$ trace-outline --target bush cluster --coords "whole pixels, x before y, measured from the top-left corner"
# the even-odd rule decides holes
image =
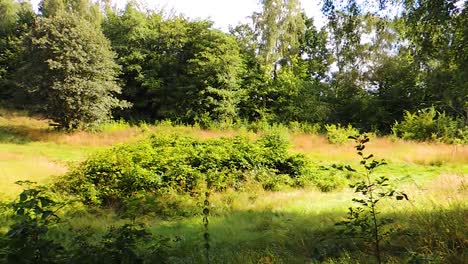
[[[429,140],[438,141],[446,143],[464,143],[468,142],[468,128],[464,125],[462,121],[458,120],[446,115],[445,112],[439,112],[433,107],[413,113],[405,110],[404,119],[400,123],[396,121],[392,128],[393,134],[401,138],[422,141]]]
[[[288,139],[283,135],[276,133],[267,133],[254,142],[243,136],[202,140],[178,134],[166,135],[153,135],[146,139],[136,143],[119,145],[108,150],[95,154],[74,168],[58,183],[59,187],[79,196],[87,203],[109,206],[118,205],[141,192],[160,194],[174,191],[183,194],[197,193],[208,183],[211,189],[221,191],[230,188],[240,189],[247,181],[255,181],[262,184],[264,188],[274,190],[283,185],[291,186],[300,185],[308,175],[309,169],[309,162],[301,155],[288,153]]]
[[[328,124],[330,125],[325,125],[326,133],[327,140],[332,144],[342,144],[348,141],[348,137],[353,136],[359,134],[359,131],[351,125],[344,127],[339,124],[335,125],[336,124]]]

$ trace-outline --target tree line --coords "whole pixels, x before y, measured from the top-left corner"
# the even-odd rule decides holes
[[[233,26],[228,33],[215,29],[211,21],[190,19],[182,15],[169,15],[161,11],[144,9],[131,0],[123,10],[112,8],[110,1],[72,0],[42,0],[36,13],[28,1],[0,0],[0,100],[4,106],[26,108],[51,118],[59,129],[81,129],[115,118],[150,121],[167,119],[188,124],[236,123],[257,121],[287,124],[291,122],[349,124],[362,129],[388,133],[395,121],[401,121],[406,112],[424,111],[432,107],[466,126],[468,118],[468,28],[467,0],[421,0],[371,1],[364,6],[353,0],[324,0],[322,11],[327,18],[327,25],[317,28],[312,17],[308,17],[301,8],[298,0],[261,0],[262,11],[252,13],[250,22]]]

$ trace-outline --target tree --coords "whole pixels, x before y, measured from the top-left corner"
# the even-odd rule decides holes
[[[293,77],[294,73],[301,72],[303,68],[297,62],[302,38],[304,34],[305,26],[298,0],[261,0],[263,8],[261,12],[257,12],[252,15],[252,26],[245,24],[232,29],[230,33],[237,37],[244,61],[249,70],[244,77],[242,84],[246,91],[247,95],[241,103],[243,117],[253,120],[277,121],[277,111],[292,110],[291,105],[281,105],[296,94],[300,86],[299,78]],[[295,115],[291,113],[287,113],[288,118]],[[291,69],[295,66],[299,66],[299,69]]]
[[[193,101],[187,101],[186,104],[192,107],[185,113],[193,116],[198,121],[204,122],[203,118],[209,117],[206,121],[227,122],[232,122],[238,120],[238,105],[243,92],[239,87],[240,79],[240,75],[243,70],[243,66],[238,47],[234,38],[218,30],[203,30],[201,34],[192,34],[196,37],[193,41],[197,51],[192,59],[188,60],[188,74],[197,92]]]
[[[313,18],[307,18],[303,13],[306,28],[303,37],[300,41],[300,56],[304,61],[307,65],[307,80],[324,80],[329,69],[331,62],[332,57],[328,48],[327,47],[327,41],[328,35],[326,29],[322,28],[320,31],[315,28]]]
[[[154,96],[153,92],[142,85],[146,81],[150,81],[144,73],[148,70],[148,64],[152,62],[151,54],[160,53],[156,50],[158,46],[153,41],[159,39],[160,33],[159,28],[162,22],[162,17],[156,13],[142,13],[134,3],[130,2],[120,14],[111,8],[107,8],[104,22],[102,28],[105,35],[110,41],[113,49],[117,54],[116,61],[121,67],[119,78],[122,85],[122,94],[118,97],[133,103],[133,108],[116,113],[126,118],[146,118],[153,119],[156,114],[152,107],[152,103]],[[151,69],[156,71],[156,68]]]
[[[261,64],[257,56],[258,46],[257,36],[253,28],[248,24],[241,24],[230,30],[230,33],[236,38],[242,60],[244,65],[247,70],[243,71],[240,85],[246,93],[239,103],[239,112],[241,118],[251,121],[266,118],[267,114],[266,103],[264,99],[268,90],[267,88],[270,84],[271,78],[263,73]]]
[[[467,36],[468,28],[468,17],[467,1],[441,0],[417,0],[405,2],[406,11],[402,14],[405,21],[406,29],[404,36],[412,45],[412,54],[414,62],[419,68],[425,87],[424,91],[423,106],[425,108],[435,105],[440,109],[452,114],[463,117],[468,125],[468,81],[467,52],[468,40]]]
[[[73,14],[64,13],[53,17],[38,19],[32,31],[25,40],[24,63],[16,75],[18,83],[30,92],[32,97],[36,98],[36,103],[40,111],[57,123],[56,126],[60,129],[68,130],[87,127],[105,121],[111,117],[111,110],[117,107],[124,107],[128,105],[114,97],[121,91],[115,80],[119,66],[113,60],[114,54],[110,49],[110,44],[98,29],[85,20]]]
[[[145,71],[145,79],[142,85],[152,92],[152,105],[159,118],[171,118],[178,117],[181,121],[189,123],[197,122],[206,123],[213,121],[231,121],[236,120],[238,111],[237,106],[240,96],[239,91],[240,74],[242,70],[242,62],[237,44],[231,36],[211,28],[211,21],[189,21],[179,16],[165,21],[161,25],[158,38],[153,44],[155,49],[149,56],[149,63]]]
[[[16,87],[11,81],[12,75],[15,71],[18,65],[17,57],[21,55],[21,40],[25,34],[29,31],[35,18],[31,4],[26,2],[16,2],[12,0],[0,0],[0,100],[4,100],[12,106],[18,104],[22,97],[24,97],[24,93]]]
[[[60,15],[64,12],[73,13],[88,21],[94,25],[99,27],[102,21],[102,14],[99,7],[98,1],[84,0],[42,0],[39,4],[39,11],[43,17],[52,17]]]
[[[252,17],[255,31],[258,37],[258,49],[259,59],[267,74],[273,74],[273,79],[279,68],[280,63],[286,64],[299,53],[300,39],[305,31],[305,26],[298,0],[262,0],[263,10],[259,13],[254,13]]]
[[[392,122],[390,119],[408,109],[423,109],[434,106],[453,116],[462,117],[468,123],[468,61],[466,54],[468,25],[467,20],[467,0],[416,0],[412,1],[398,0],[366,1],[364,5],[359,5],[357,0],[324,0],[323,11],[332,21],[340,14],[346,13],[349,21],[357,21],[356,26],[362,25],[361,18],[374,18],[384,23],[376,22],[372,30],[364,33],[378,35],[385,32],[386,37],[374,40],[369,47],[364,49],[371,51],[371,56],[365,56],[373,62],[366,70],[370,70],[367,76],[360,74],[365,82],[373,84],[374,106],[369,112],[379,113],[380,117],[374,115],[374,120],[383,120],[383,126]],[[348,36],[358,35],[354,42],[360,44],[363,36],[356,30],[350,30]],[[382,49],[379,40],[384,40],[389,48]],[[402,12],[392,12],[392,7],[399,7]],[[345,44],[344,51],[349,50],[352,45]],[[350,53],[353,60],[359,57]],[[354,65],[367,65],[362,62]],[[391,75],[401,76],[402,78],[395,77]],[[399,98],[403,101],[398,103]],[[338,68],[340,68],[339,57]],[[402,102],[411,102],[407,104]]]
[[[0,80],[4,79],[9,69],[9,63],[14,53],[13,49],[12,44],[16,38],[14,38],[14,33],[18,16],[17,17],[18,9],[18,4],[11,0],[0,0],[0,58]]]
[[[362,41],[362,36],[370,31],[366,26],[366,20],[361,11],[354,1],[350,1],[350,4],[342,10],[330,12],[328,16],[329,21],[327,27],[329,34],[329,43],[333,58],[333,63],[334,69],[331,73],[327,95],[327,100],[332,110],[327,122],[336,123],[350,123],[361,127],[366,125],[366,115],[368,112],[366,108],[369,100],[366,88],[365,70],[369,67],[368,61],[370,48],[370,44]]]
[[[176,16],[163,19],[161,14],[154,12],[142,12],[130,2],[122,14],[117,14],[109,10],[103,27],[106,35],[111,40],[113,48],[118,52],[118,62],[122,66],[123,94],[124,98],[135,103],[135,107],[128,115],[134,118],[159,119],[170,119],[190,123],[197,122],[206,124],[212,121],[235,121],[238,117],[238,103],[242,93],[239,88],[240,76],[243,67],[238,45],[233,37],[211,28],[212,22],[203,20],[197,21],[191,21],[181,16]]]

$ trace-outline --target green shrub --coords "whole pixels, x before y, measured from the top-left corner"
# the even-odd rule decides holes
[[[313,176],[307,181],[309,181],[320,190],[323,192],[328,192],[343,188],[349,185],[350,181],[349,180],[353,177],[352,173],[346,172],[339,169],[345,165],[336,164],[332,164],[329,166],[323,166],[309,167],[313,172],[308,174]]]
[[[71,170],[56,186],[81,197],[85,203],[109,206],[122,206],[126,200],[136,197],[141,192],[157,195],[168,193],[190,194],[194,195],[200,192],[207,180],[212,189],[220,191],[230,188],[240,188],[246,180],[246,176],[249,171],[262,170],[268,172],[268,177],[259,177],[255,178],[267,189],[277,189],[285,185],[297,185],[296,181],[309,171],[307,170],[308,162],[304,156],[288,154],[289,142],[285,134],[273,132],[268,132],[254,143],[245,137],[224,138],[201,140],[176,134],[170,135],[153,135],[148,138],[137,143],[120,145],[108,150],[95,154]]]
[[[325,125],[327,140],[332,144],[342,144],[348,141],[348,137],[357,135],[359,132],[355,127],[354,129],[350,123],[347,127],[343,127],[339,124],[335,125],[336,124],[332,124],[330,125]]]
[[[48,237],[49,230],[61,220],[56,214],[57,210],[63,206],[52,198],[49,191],[44,187],[32,187],[32,182],[25,182],[18,182],[18,184],[27,186],[25,190],[20,194],[18,199],[11,203],[10,207],[13,211],[12,222],[5,237],[0,237],[0,262],[11,263],[54,263],[59,261],[64,250],[62,246]]]
[[[413,113],[408,112],[410,111],[405,111],[402,123],[396,122],[392,128],[393,134],[400,138],[407,139],[424,141],[425,140],[431,140],[449,143],[466,143],[467,141],[468,128],[460,121],[448,116],[443,112],[435,111],[437,110],[433,107]]]
[[[269,129],[270,129],[271,126],[267,119],[262,119],[254,122],[248,123],[248,130],[258,133],[257,132],[265,131]]]
[[[321,125],[317,123],[311,124],[312,123],[307,123],[295,121],[293,121],[288,124],[288,126],[290,131],[294,133],[298,133],[315,134],[319,134],[321,130]]]
[[[319,177],[315,177],[313,182],[316,187],[323,192],[330,192],[339,189],[341,189],[346,186],[350,182],[344,177],[340,173],[334,172],[327,173],[323,173],[319,174]]]
[[[130,128],[131,126],[129,123],[122,119],[121,119],[117,121],[111,121],[101,124],[94,129],[98,131],[109,132],[114,132],[124,130]]]

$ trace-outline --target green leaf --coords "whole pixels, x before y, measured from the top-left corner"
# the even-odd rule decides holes
[[[24,190],[20,195],[20,202],[24,202],[26,199],[27,201],[28,195]]]

